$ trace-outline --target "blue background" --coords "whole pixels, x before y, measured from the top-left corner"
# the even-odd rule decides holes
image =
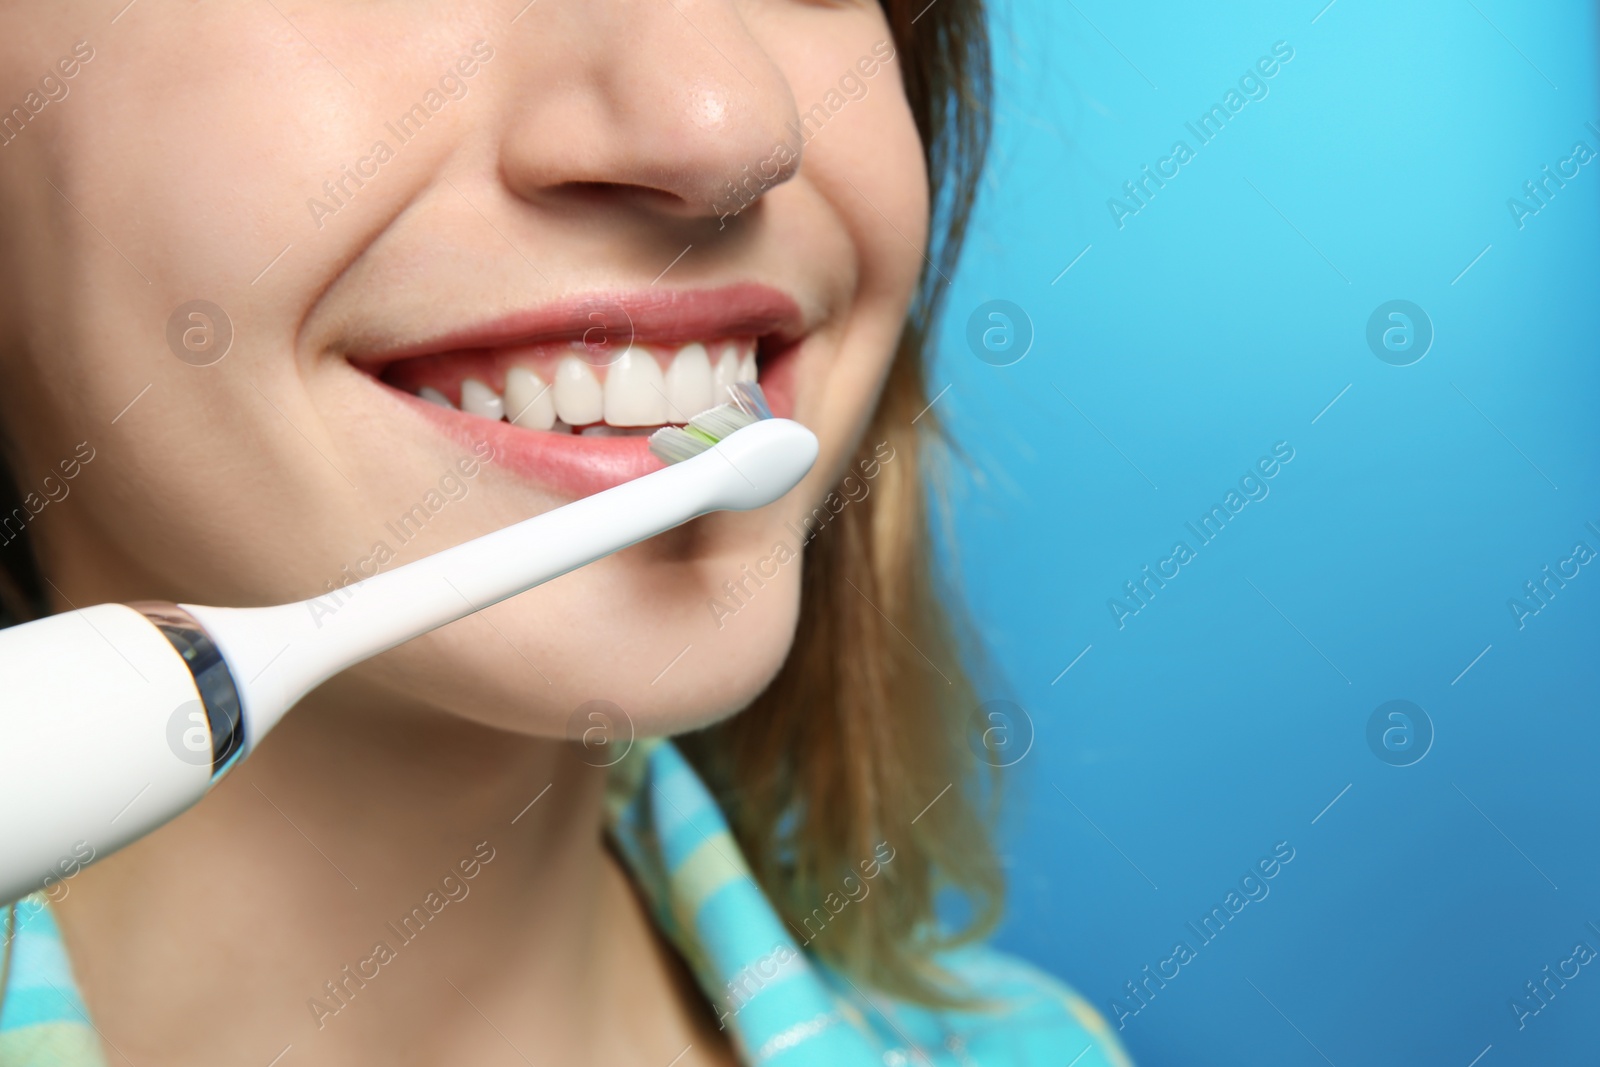
[[[1581,540],[1600,551],[1600,372],[1595,368],[1600,161],[1586,166],[1519,229],[1506,202],[1581,141],[1600,151],[1592,6],[1484,0],[1126,5],[1107,0],[1018,0],[996,7],[997,138],[969,249],[954,283],[930,393],[973,463],[954,477],[955,564],[999,672],[984,694],[1020,704],[1013,756],[1031,724],[1032,748],[1012,767],[1006,845],[1012,897],[1000,944],[1066,978],[1103,1012],[1182,938],[1199,950],[1120,1033],[1139,1064],[1506,1064],[1594,1062],[1600,1029],[1600,963],[1589,964],[1520,1029],[1509,1002],[1582,942],[1600,944],[1600,759],[1600,561],[1589,564],[1520,629],[1507,602]],[[1120,630],[1107,604],[1189,530],[1278,441],[1295,457]],[[1432,349],[1409,367],[1381,361],[1367,345],[1367,319],[1391,299],[1413,300],[1433,323]],[[1368,718],[1388,700],[1412,700],[1432,722],[1433,745],[1413,766],[1391,766],[1368,744]],[[1295,55],[1208,145],[1185,129],[1281,40]],[[1189,929],[1282,840],[1295,856],[1209,945]],[[985,363],[967,341],[969,320],[998,298],[1022,308],[1013,345],[1032,344],[1013,366]],[[1119,229],[1106,203],[1182,138],[1195,156]]]

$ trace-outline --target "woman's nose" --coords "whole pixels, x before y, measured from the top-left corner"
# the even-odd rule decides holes
[[[514,94],[500,148],[502,175],[513,193],[531,202],[597,193],[678,218],[718,218],[749,209],[766,191],[792,177],[798,170],[801,144],[795,100],[787,79],[741,19],[732,0],[589,0],[563,5],[547,2],[528,9],[510,50],[516,58]]]

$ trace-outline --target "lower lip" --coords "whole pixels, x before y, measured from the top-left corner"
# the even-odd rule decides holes
[[[524,429],[505,421],[492,421],[427,401],[363,374],[458,445],[471,449],[485,442],[493,452],[489,462],[566,497],[578,498],[594,494],[660,469],[664,466],[649,450],[647,436],[613,437],[566,434]],[[793,409],[793,364],[801,342],[796,342],[784,350],[761,359],[760,384],[775,417],[789,417]]]

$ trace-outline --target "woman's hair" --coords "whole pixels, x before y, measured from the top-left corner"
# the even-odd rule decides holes
[[[925,478],[939,442],[936,416],[927,407],[923,359],[960,247],[987,146],[990,61],[982,0],[884,0],[907,95],[924,147],[937,234],[884,391],[849,477],[811,525],[816,531],[805,552],[801,616],[794,646],[778,678],[748,711],[679,741],[722,802],[757,877],[801,941],[823,959],[880,990],[929,1003],[954,1003],[961,997],[931,958],[934,951],[986,935],[999,917],[1002,887],[984,806],[994,791],[975,773],[982,767],[969,746],[977,702],[964,667],[975,646],[964,641],[935,584]],[[0,462],[0,626],[47,613],[20,493]],[[967,924],[952,931],[937,922],[936,897],[946,888],[966,898]]]
[[[0,628],[47,614],[48,608],[43,593],[41,575],[36,563],[28,528],[30,516],[4,456],[16,454],[9,441],[0,440]]]
[[[851,472],[816,519],[825,521],[806,547],[800,620],[794,647],[775,682],[746,712],[679,741],[721,801],[757,877],[791,928],[820,958],[883,991],[932,1004],[957,1003],[963,996],[932,958],[934,951],[985,936],[999,919],[1003,886],[990,835],[989,801],[996,795],[971,747],[978,703],[964,667],[977,650],[935,584],[926,479],[943,443],[926,397],[924,359],[976,191],[989,134],[990,56],[982,0],[884,0],[909,100],[923,142],[937,235],[886,385]],[[940,925],[935,906],[944,889],[965,897],[966,925],[955,930]]]

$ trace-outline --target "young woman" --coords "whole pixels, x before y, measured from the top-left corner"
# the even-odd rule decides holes
[[[865,1063],[1125,1063],[1094,1011],[1049,977],[973,943],[993,925],[999,885],[968,736],[974,701],[930,584],[922,492],[929,427],[920,358],[983,154],[987,49],[977,0],[272,0],[244,3],[0,0],[0,422],[11,485],[0,522],[9,621],[109,600],[261,605],[320,595],[337,612],[350,583],[644,472],[644,432],[754,376],[777,409],[817,431],[822,456],[801,487],[768,509],[707,517],[407,644],[342,675],[313,694],[201,804],[142,841],[92,866],[94,842],[44,891],[4,911],[0,1064],[215,1065]],[[935,922],[936,890],[966,893],[976,922],[955,932]]]

